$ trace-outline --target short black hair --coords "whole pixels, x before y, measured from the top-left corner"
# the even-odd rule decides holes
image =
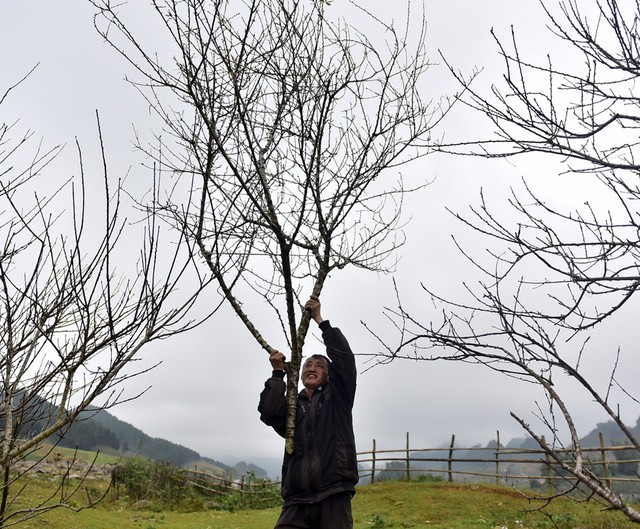
[[[311,359],[321,360],[325,366],[326,371],[329,372],[330,365],[331,363],[329,359],[329,358],[324,355],[320,354],[314,354],[310,356],[305,361],[305,362]]]

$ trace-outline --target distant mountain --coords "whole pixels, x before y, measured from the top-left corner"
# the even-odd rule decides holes
[[[96,423],[80,421],[76,421],[66,430],[61,435],[53,435],[53,440],[59,437],[58,444],[61,446],[71,448],[77,448],[81,450],[105,450],[109,449],[115,451],[120,449],[121,443],[116,434],[106,427]]]
[[[473,473],[485,473],[490,474],[495,472],[495,457],[497,444],[496,440],[491,440],[484,446],[479,444],[467,449],[455,449],[453,469],[458,472],[465,472],[470,473],[464,478],[473,481]],[[581,439],[582,447],[600,447],[600,433],[602,433],[607,446],[617,446],[630,443],[619,428],[612,420],[604,423],[598,423],[596,427]],[[447,459],[449,455],[449,449],[444,448],[423,452],[412,452],[410,456],[412,461],[411,465],[413,469],[421,469],[443,475],[448,471]],[[523,458],[519,453],[512,454],[504,453],[500,455],[502,473],[506,472],[512,475],[535,475],[539,470],[540,463],[530,463],[508,462],[509,459],[517,460]],[[627,475],[637,475],[637,463],[627,464],[623,460],[630,459],[637,459],[639,454],[634,449],[615,452],[612,456],[622,462],[612,464],[611,469],[614,474]],[[406,474],[406,463],[402,461],[387,462],[385,466],[387,471],[379,474],[381,479],[402,479]],[[531,436],[511,439],[505,446],[501,444],[501,449],[519,449],[540,450],[539,444]],[[640,438],[640,417],[631,431],[636,438]]]
[[[184,446],[159,438],[150,437],[139,429],[128,423],[120,420],[108,412],[97,408],[90,408],[81,414],[78,420],[74,422],[70,428],[60,434],[56,434],[52,440],[63,446],[88,450],[96,450],[128,456],[136,456],[172,464],[181,467],[199,467],[218,474],[241,476],[250,471],[257,477],[266,477],[267,473],[261,468],[255,465],[242,462],[234,466],[230,466],[210,458],[204,457],[197,452]]]
[[[600,447],[600,434],[602,434],[606,446],[617,446],[630,443],[626,437],[613,420],[598,424],[587,434],[580,439],[582,447]],[[539,449],[538,443],[531,437],[513,438],[507,443],[506,448],[516,448]],[[636,438],[640,438],[640,416],[635,425],[629,429]]]
[[[533,438],[529,437],[525,437],[521,438],[515,438],[511,440],[507,443],[506,448],[519,448],[530,449],[534,450],[539,448],[539,444]]]
[[[595,447],[600,446],[600,433],[602,433],[604,439],[605,445],[614,445],[629,444],[629,443],[625,436],[613,420],[598,424],[591,432],[581,439],[582,445],[585,447]],[[635,426],[631,428],[631,431],[636,438],[640,438],[640,417]]]
[[[105,410],[90,409],[85,412],[77,424],[81,430],[89,429],[102,428],[114,433],[120,444],[118,451],[126,455],[139,456],[169,463],[176,466],[184,466],[189,463],[201,459],[200,455],[195,451],[183,446],[163,439],[150,437],[139,429],[126,422],[120,420]],[[76,441],[73,438],[69,439],[69,434],[64,434],[65,442]],[[92,448],[101,448],[99,444]],[[229,466],[224,469],[229,471]]]
[[[267,477],[266,471],[256,465],[252,463],[247,463],[242,461],[233,466],[238,475],[242,475],[251,474],[258,478],[263,478]]]

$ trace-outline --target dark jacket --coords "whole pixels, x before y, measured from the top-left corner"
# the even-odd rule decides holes
[[[282,472],[282,495],[286,504],[320,501],[333,494],[344,492],[354,494],[358,476],[355,443],[352,420],[352,411],[356,387],[356,368],[353,354],[346,339],[339,329],[332,327],[327,319],[320,326],[330,362],[328,383],[314,391],[310,400],[304,390],[299,393],[296,421],[294,454],[285,453]],[[262,421],[284,437],[287,405],[285,396],[286,386],[282,373],[274,371],[273,376],[265,382],[265,387],[261,394],[258,409]]]

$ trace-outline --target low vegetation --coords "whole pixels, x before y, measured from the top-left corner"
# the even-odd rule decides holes
[[[353,501],[355,529],[413,528],[446,529],[629,529],[639,527],[615,512],[606,510],[596,501],[578,503],[562,498],[540,511],[543,505],[528,500],[519,493],[507,487],[473,484],[453,484],[437,481],[422,480],[418,481],[386,481],[360,487]],[[20,529],[67,529],[71,528],[94,529],[111,529],[116,526],[146,529],[262,529],[273,527],[279,512],[279,505],[259,509],[243,507],[237,495],[235,501],[213,501],[205,496],[192,496],[187,503],[175,502],[172,507],[163,506],[157,501],[140,501],[108,489],[108,482],[85,482],[84,494],[96,497],[106,493],[105,499],[94,508],[75,512],[70,509],[59,509],[20,525]],[[28,482],[28,494],[43,496],[52,485],[51,480],[43,477],[35,477]]]
[[[130,458],[115,466],[112,475],[112,498],[127,502],[131,505],[156,510],[166,510],[186,512],[208,509],[225,510],[229,511],[265,508],[278,505],[280,501],[279,486],[270,480],[257,478],[252,474],[247,474],[239,480],[215,476],[209,473],[192,470],[180,469],[167,464],[140,458]]]

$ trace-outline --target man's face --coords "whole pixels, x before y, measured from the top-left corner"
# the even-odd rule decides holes
[[[326,362],[322,359],[310,357],[304,364],[301,377],[303,385],[308,389],[315,389],[320,386],[326,384],[328,378],[328,374]]]

